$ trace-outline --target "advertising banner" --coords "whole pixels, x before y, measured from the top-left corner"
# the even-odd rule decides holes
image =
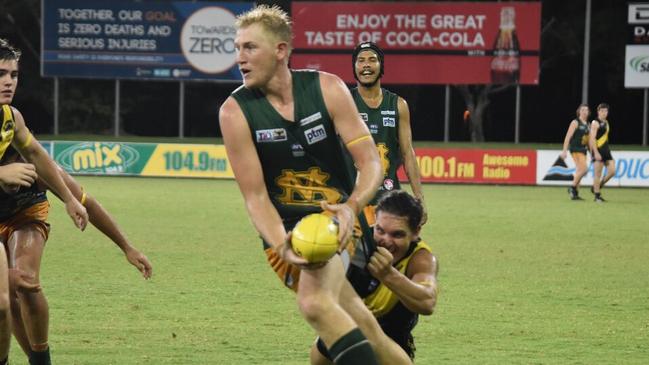
[[[616,165],[616,175],[605,185],[610,186],[637,187],[649,187],[649,152],[645,151],[614,151],[612,152]],[[560,150],[537,150],[537,179],[536,183],[539,185],[562,185],[567,186],[571,185],[575,170],[575,165],[570,155],[564,160],[559,159]],[[581,185],[592,186],[594,173],[593,164],[589,163],[588,171],[581,181]],[[592,158],[588,155],[588,162]]]
[[[649,88],[649,45],[626,45],[625,68],[625,88]]]
[[[253,2],[210,2],[168,1],[144,2],[133,0],[42,0],[42,63],[42,76],[184,80],[212,80],[241,81],[240,74],[235,64],[234,25],[236,15],[252,8]]]
[[[228,162],[224,146],[220,145],[132,143],[110,142],[77,142],[57,141],[52,142],[55,160],[63,169],[72,174],[103,175],[186,177],[217,178],[234,178],[233,173]]]
[[[347,83],[355,82],[352,72],[351,55],[357,43],[368,41],[376,42],[386,53],[384,84],[476,84],[505,83],[538,84],[540,44],[541,12],[540,2],[364,2],[292,2],[292,16],[294,24],[294,50],[291,61],[292,67],[319,69],[337,74]]]
[[[530,150],[493,150],[471,149],[444,149],[416,148],[415,152],[420,169],[422,182],[451,183],[509,184],[517,184],[534,185],[536,181],[536,151]],[[404,171],[400,168],[399,175],[399,181],[408,181]]]

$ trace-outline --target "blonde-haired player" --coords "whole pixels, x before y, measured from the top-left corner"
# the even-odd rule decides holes
[[[381,331],[377,322],[345,279],[345,269],[341,255],[336,255],[324,265],[310,266],[290,249],[287,234],[299,219],[308,214],[328,209],[339,221],[340,251],[351,241],[355,219],[377,190],[381,175],[381,165],[368,130],[361,120],[347,87],[337,76],[323,72],[291,70],[288,66],[291,49],[291,23],[286,13],[279,8],[261,5],[238,17],[235,45],[237,49],[237,63],[243,78],[243,85],[233,92],[220,108],[220,125],[229,159],[251,220],[261,236],[269,262],[287,286],[296,291],[299,310],[329,349],[336,364],[377,364],[377,358],[384,364],[411,364],[405,352]],[[356,185],[345,167],[341,139],[359,169]]]

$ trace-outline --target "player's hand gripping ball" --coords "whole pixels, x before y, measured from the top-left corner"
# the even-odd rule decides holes
[[[294,252],[311,263],[320,263],[328,261],[337,251],[339,247],[338,234],[338,223],[331,217],[321,213],[315,213],[303,217],[296,225],[292,231],[291,244]]]

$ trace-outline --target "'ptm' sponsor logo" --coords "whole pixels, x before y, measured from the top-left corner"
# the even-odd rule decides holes
[[[308,144],[310,145],[320,141],[326,139],[327,135],[326,131],[323,125],[319,125],[317,126],[312,128],[304,131],[304,134],[306,138]]]

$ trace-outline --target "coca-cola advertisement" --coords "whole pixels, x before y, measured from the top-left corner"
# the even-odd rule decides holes
[[[335,73],[349,83],[354,82],[351,66],[351,52],[358,43],[368,41],[376,42],[386,52],[385,63],[386,72],[382,82],[388,84],[538,84],[540,46],[541,8],[540,2],[420,2],[293,2],[292,9],[295,37],[291,66],[295,68],[311,68]]]

